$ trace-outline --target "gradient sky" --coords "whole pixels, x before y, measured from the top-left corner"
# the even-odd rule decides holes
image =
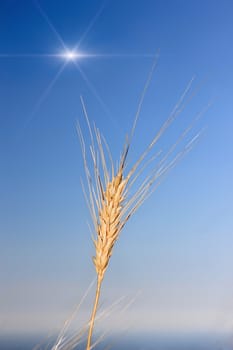
[[[153,61],[153,54],[160,48],[160,59],[144,102],[128,161],[135,160],[167,117],[191,78],[195,76],[193,87],[196,93],[185,110],[165,135],[157,149],[169,147],[200,110],[212,101],[211,106],[190,134],[193,135],[204,127],[205,131],[196,147],[172,170],[156,192],[151,196],[126,227],[117,245],[105,281],[102,299],[107,305],[122,295],[132,298],[140,291],[137,301],[122,317],[133,329],[146,330],[233,330],[233,224],[232,220],[233,194],[232,180],[233,176],[233,98],[233,46],[233,4],[231,0],[189,0],[136,0],[101,1],[93,0],[46,0],[34,1],[0,0],[0,11],[0,227],[1,243],[0,266],[0,332],[36,332],[58,328],[94,277],[94,269],[90,260],[94,252],[87,223],[90,219],[80,185],[80,178],[84,176],[82,158],[75,126],[78,119],[87,138],[87,132],[79,96],[84,97],[90,117],[99,127],[109,143],[116,161],[126,133],[130,130],[144,83]],[[62,43],[72,49],[78,42],[80,52],[100,55],[78,60],[82,72],[71,62],[64,67],[64,59],[53,56],[63,51]],[[110,319],[116,328],[123,329],[121,316],[117,313]],[[87,313],[90,307],[88,303],[82,313]]]

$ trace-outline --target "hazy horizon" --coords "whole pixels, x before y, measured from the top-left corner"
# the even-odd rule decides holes
[[[230,335],[208,334],[172,334],[168,333],[164,334],[146,334],[142,333],[127,335],[123,333],[115,336],[109,336],[102,341],[100,345],[97,345],[96,349],[101,349],[105,346],[111,346],[112,350],[118,349],[130,350],[135,348],[153,350],[156,348],[162,350],[180,349],[210,350],[216,350],[222,348],[226,350],[232,349],[232,338]],[[26,337],[0,338],[0,347],[4,345],[4,350],[30,350],[34,347],[39,344],[43,347],[53,343],[55,337],[47,339],[45,335]]]

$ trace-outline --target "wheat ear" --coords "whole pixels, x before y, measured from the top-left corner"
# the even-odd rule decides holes
[[[121,219],[122,215],[123,204],[125,196],[124,194],[127,182],[127,180],[123,178],[124,162],[121,162],[121,164],[116,175],[113,175],[112,179],[108,181],[105,192],[100,181],[99,185],[101,198],[100,201],[100,206],[98,206],[99,218],[97,225],[97,238],[94,242],[96,255],[93,259],[97,275],[97,283],[95,300],[91,317],[88,337],[87,348],[89,350],[91,345],[91,340],[95,318],[99,300],[101,286],[113,249],[115,243],[119,236],[123,223]]]
[[[159,152],[149,160],[145,160],[147,155],[159,140],[163,134],[175,119],[183,110],[185,106],[186,98],[190,91],[193,79],[188,84],[175,107],[156,135],[131,169],[126,172],[126,162],[132,137],[145,93],[144,88],[142,96],[130,136],[130,140],[126,140],[119,164],[115,169],[109,148],[105,140],[101,135],[99,130],[95,126],[91,127],[85,105],[81,97],[82,106],[89,130],[91,140],[90,151],[93,164],[93,172],[89,169],[84,138],[79,123],[77,129],[81,145],[88,186],[88,193],[84,191],[92,219],[96,236],[93,240],[95,248],[95,256],[93,260],[97,276],[97,281],[95,298],[89,324],[89,329],[86,350],[90,350],[93,330],[96,314],[98,306],[102,282],[112,254],[114,246],[122,230],[126,223],[132,215],[159,184],[162,177],[192,148],[194,144],[199,138],[199,133],[189,140],[180,152],[175,153],[177,147],[193,127],[193,123],[181,134],[177,140],[156,164],[154,168],[147,177],[143,180],[135,193],[130,194],[131,187],[144,170],[148,164],[158,158]],[[200,113],[194,120],[195,121],[200,117]],[[147,80],[146,88],[149,85]],[[149,81],[152,74],[150,72]],[[108,162],[106,159],[106,154],[108,157]]]

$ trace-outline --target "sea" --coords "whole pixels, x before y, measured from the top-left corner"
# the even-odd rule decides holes
[[[136,334],[133,336],[127,336],[108,337],[93,349],[98,350],[103,350],[107,348],[113,350],[233,350],[233,335],[200,334],[188,334],[183,335],[179,334],[152,334],[144,335]],[[34,350],[36,345],[38,345],[37,350],[52,350],[53,340],[47,341],[42,337],[34,336],[27,337],[18,336],[2,336],[0,339],[0,350]],[[84,343],[73,349],[85,350],[85,343]]]

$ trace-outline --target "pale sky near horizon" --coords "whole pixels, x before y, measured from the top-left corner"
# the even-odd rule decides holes
[[[46,331],[59,327],[95,276],[91,258],[94,252],[87,223],[90,219],[79,180],[84,176],[81,152],[76,131],[76,123],[78,119],[87,139],[87,130],[80,102],[80,94],[84,97],[90,119],[96,123],[105,136],[117,162],[126,133],[130,130],[142,90],[156,51],[160,49],[159,61],[145,99],[128,160],[133,163],[167,117],[192,77],[196,76],[192,87],[195,93],[186,108],[164,136],[155,151],[168,148],[197,114],[211,101],[211,106],[191,132],[190,138],[204,127],[205,131],[194,148],[168,175],[157,190],[138,211],[123,231],[113,255],[104,285],[102,299],[106,306],[121,296],[133,298],[138,294],[136,301],[123,315],[124,322],[141,331],[172,330],[186,331],[233,330],[233,224],[232,220],[233,192],[232,180],[233,176],[233,98],[233,50],[231,42],[233,35],[233,2],[229,0],[182,1],[124,0],[113,1],[85,0],[56,1],[49,0],[31,1],[1,0],[0,5],[0,225],[1,244],[0,265],[0,334],[19,332],[24,333]],[[81,53],[94,56],[80,58],[78,62],[81,72],[73,62],[65,62],[59,55],[64,51],[63,44],[71,50],[78,44]],[[121,314],[116,310],[107,325],[122,329]],[[88,315],[91,298],[83,308],[83,315]]]

